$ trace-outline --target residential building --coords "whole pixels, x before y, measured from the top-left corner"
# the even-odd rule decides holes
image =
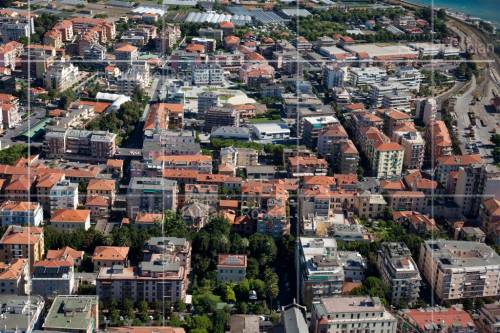
[[[40,204],[36,202],[29,202],[9,201],[9,200],[3,202],[0,206],[0,225],[3,226],[17,225],[28,226],[33,226],[38,227],[43,220],[43,210]]]
[[[128,259],[129,247],[107,246],[97,246],[94,251],[92,256],[92,260],[94,267],[94,271],[99,272],[102,267],[106,267],[109,268],[115,265],[128,266]]]
[[[416,303],[419,298],[421,279],[417,266],[412,257],[409,248],[403,243],[391,243],[385,242],[381,244],[381,248],[378,252],[378,258],[377,263],[378,269],[383,280],[389,288],[390,292],[391,304],[398,305],[412,305]]]
[[[79,251],[72,248],[68,246],[66,246],[60,249],[56,249],[48,250],[47,252],[46,259],[49,260],[68,260],[73,261],[74,265],[76,266],[80,266],[82,262],[84,255],[84,251]]]
[[[209,133],[216,129],[220,127],[226,126],[230,126],[239,127],[240,123],[240,116],[239,112],[230,106],[224,106],[222,107],[214,107],[206,111],[204,115],[204,130]]]
[[[188,275],[190,270],[191,244],[183,238],[167,238],[159,237],[149,240],[145,247],[145,259],[135,267],[124,267],[120,265],[116,265],[110,268],[104,267],[99,271],[97,279],[97,293],[100,299],[115,299],[122,302],[126,298],[136,301],[144,300],[150,303],[157,301],[167,301],[172,304],[179,300],[185,300],[188,283]]]
[[[31,280],[32,290],[32,294],[42,296],[46,298],[51,298],[58,295],[70,295],[74,293],[76,289],[74,270],[74,263],[71,258],[66,260],[43,260],[35,263],[32,272]]]
[[[382,143],[376,146],[375,147],[373,158],[371,160],[371,165],[374,176],[379,179],[388,179],[393,178],[400,177],[402,172],[404,156],[404,148],[400,145],[396,143],[392,142]]]
[[[417,131],[413,132],[414,131],[402,132],[396,131],[397,140],[404,149],[403,166],[407,169],[415,169],[419,170],[422,166],[424,161],[425,151],[425,142],[423,139],[421,134]]]
[[[1,318],[0,319],[0,326],[2,327],[2,331],[6,333],[16,333],[20,332],[31,333],[37,329],[43,318],[42,314],[45,304],[43,297],[32,295],[28,296],[0,295],[0,307],[4,310]]]
[[[353,86],[365,86],[373,84],[380,84],[383,80],[387,78],[387,72],[385,69],[377,67],[349,67],[350,84]]]
[[[150,69],[148,62],[142,61],[138,62],[135,62],[128,67],[116,80],[117,89],[118,93],[127,95],[131,95],[139,88],[144,90],[150,85],[151,81]]]
[[[279,142],[290,138],[290,130],[288,126],[284,123],[258,123],[256,124],[250,124],[249,127],[253,135],[259,140],[275,143],[273,142]]]
[[[327,89],[331,89],[335,87],[343,87],[346,79],[346,72],[344,68],[330,65],[328,67],[328,65],[323,68],[323,84]]]
[[[425,333],[430,333],[438,331],[453,333],[477,333],[478,330],[471,316],[458,305],[448,308],[441,307],[420,309],[403,310],[403,318],[416,328],[418,332]]]
[[[498,302],[490,304],[484,304],[479,310],[479,318],[476,322],[479,332],[490,333],[495,333],[499,331],[500,327],[500,307]]]
[[[227,254],[218,254],[217,273],[217,279],[225,282],[229,282],[238,283],[242,280],[246,278],[247,259],[247,255]]]
[[[302,119],[302,133],[304,141],[307,147],[314,148],[317,146],[317,141],[320,134],[322,132],[327,128],[331,127],[340,122],[333,116],[315,116],[313,117],[306,117]]]
[[[131,219],[135,218],[136,214],[140,212],[158,213],[167,210],[177,210],[177,183],[178,182],[166,179],[153,177],[132,177],[130,181],[127,196],[127,214]]]
[[[183,128],[184,114],[184,105],[179,103],[156,103],[151,105],[143,128],[145,137],[151,138],[155,135],[169,134],[169,130],[180,130]]]
[[[138,60],[138,48],[134,46],[127,43],[122,43],[124,44],[120,44],[114,51],[114,54],[116,58],[117,62],[117,66],[123,69],[131,66],[134,61]]]
[[[313,157],[302,157],[289,157],[287,163],[287,171],[291,177],[311,176],[318,175],[326,175],[328,168],[328,163],[324,159]]]
[[[350,251],[338,251],[335,238],[316,238],[300,237],[299,251],[300,279],[300,292],[303,302],[309,306],[315,301],[322,297],[335,295],[341,293],[343,284],[346,280],[359,282],[363,280],[367,264],[364,258],[358,252]]]
[[[83,332],[90,333],[98,330],[99,324],[99,300],[97,296],[83,295],[58,295],[55,298],[45,318],[45,320],[42,326],[44,331],[61,331],[69,333],[79,333]]]
[[[424,193],[420,191],[389,191],[385,196],[387,203],[388,207],[395,211],[409,211],[424,212],[427,207],[427,202],[426,197]]]
[[[435,165],[436,161],[441,157],[448,156],[452,154],[452,141],[449,132],[445,123],[441,120],[434,120],[429,122],[426,126],[425,138],[426,146],[426,150],[428,154],[432,164]]]
[[[38,201],[42,207],[44,212],[50,213],[50,192],[53,186],[54,186],[62,180],[66,179],[65,178],[64,174],[60,173],[47,173],[49,174],[40,175],[37,179],[36,186],[35,184],[36,190],[36,197]]]
[[[43,229],[39,227],[23,227],[12,225],[7,228],[7,229],[0,240],[0,262],[8,263],[15,259],[22,258],[29,258],[31,267],[36,262],[42,260],[45,254],[45,246]]]
[[[221,86],[224,81],[224,72],[222,68],[219,64],[209,63],[211,64],[198,64],[193,66],[192,71],[192,81],[193,85],[199,85]]]
[[[64,128],[51,128],[45,135],[43,150],[47,157],[54,159],[60,158],[82,160],[88,159],[91,161],[100,161],[105,162],[109,158],[114,156],[116,151],[116,134],[105,131],[93,131]]]
[[[216,207],[218,203],[219,199],[219,186],[215,184],[185,184],[184,189],[184,199],[186,203],[199,202],[208,205],[212,207]]]
[[[69,209],[73,210],[78,208],[79,203],[78,190],[78,183],[73,183],[68,180],[64,179],[55,184],[50,190],[49,196],[50,204],[50,210],[51,216],[55,211],[63,209]]]
[[[26,295],[30,294],[30,286],[29,267],[29,263],[28,259],[14,259],[8,263],[0,263],[0,294],[3,295],[9,294],[10,295]]]
[[[86,230],[90,229],[90,211],[86,209],[61,209],[53,212],[53,213],[50,219],[50,224],[55,228],[61,231],[70,232],[80,229]]]
[[[199,115],[203,115],[204,113],[210,109],[218,106],[219,104],[219,95],[214,93],[215,92],[206,91],[208,92],[203,92],[197,96],[198,107],[197,110]]]
[[[254,166],[258,165],[258,151],[254,149],[248,148],[236,148],[231,146],[229,147],[221,148],[220,153],[220,164],[233,165],[231,166],[239,167]]]
[[[385,308],[378,297],[362,296],[356,296],[352,297],[323,297],[318,301],[313,303],[312,308],[310,332],[317,333],[339,333],[343,330],[347,331],[360,329],[361,327],[374,333],[396,333],[397,329],[397,319],[388,311]]]
[[[428,240],[421,244],[419,262],[420,273],[421,272],[440,301],[467,299],[479,297],[495,297],[499,295],[500,291],[496,282],[500,277],[500,256],[491,248],[487,244],[470,241],[439,240]]]
[[[483,201],[480,207],[479,213],[479,217],[482,224],[482,228],[485,233],[489,239],[493,240],[495,244],[500,244],[500,201],[494,198],[490,198]]]
[[[116,181],[113,179],[108,179],[94,178],[96,179],[91,179],[87,185],[87,196],[91,197],[94,196],[98,196],[107,198],[110,204],[113,205],[116,195]]]
[[[60,92],[64,91],[70,88],[78,82],[80,78],[80,74],[78,68],[73,65],[74,64],[63,62],[58,62],[53,65],[49,67],[45,75],[45,88],[48,90],[54,90]]]

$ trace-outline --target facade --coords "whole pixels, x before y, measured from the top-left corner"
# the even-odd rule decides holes
[[[379,179],[387,179],[400,177],[402,172],[404,157],[404,148],[396,143],[391,142],[387,143],[383,143],[376,146],[373,157],[371,161],[372,170],[375,177]]]
[[[42,313],[44,309],[45,303],[44,299],[42,297],[33,295],[28,296],[2,295],[0,297],[0,307],[4,310],[0,319],[0,324],[4,333],[14,333],[23,332],[30,333],[35,331],[42,320]]]
[[[478,330],[471,316],[459,306],[455,306],[450,308],[445,308],[439,307],[435,308],[415,309],[407,310],[403,311],[403,318],[419,330],[417,332],[430,333],[440,331],[440,332],[457,333],[476,333]]]
[[[225,254],[219,254],[218,258],[217,269],[217,277],[220,281],[238,283],[246,277],[247,259],[247,255]]]
[[[135,267],[124,267],[120,265],[116,265],[110,268],[102,267],[98,273],[96,289],[100,299],[114,299],[121,301],[126,298],[136,301],[144,300],[150,303],[166,300],[172,304],[179,300],[185,300],[188,283],[188,275],[190,270],[191,244],[184,239],[176,238],[164,238],[160,237],[151,239],[147,242],[144,260]]]
[[[70,259],[68,260],[43,260],[35,263],[32,272],[31,280],[32,290],[32,294],[42,296],[46,298],[51,298],[58,295],[69,295],[73,294],[76,288],[74,273],[74,262]]]
[[[0,263],[0,294],[3,295],[7,294],[14,295],[26,295],[30,294],[30,288],[29,265],[28,259],[13,259],[9,264],[4,263]]]
[[[360,329],[361,327],[374,333],[396,333],[397,327],[397,319],[388,311],[383,306],[379,298],[367,296],[358,296],[354,297],[325,297],[312,304],[311,325],[310,332],[317,333],[340,333],[344,331],[348,332],[352,330]]]
[[[193,85],[201,85],[220,86],[223,84],[224,78],[224,73],[223,69],[219,64],[202,64],[194,65],[192,69],[192,81]]]
[[[99,161],[106,162],[108,158],[113,157],[116,151],[116,134],[104,131],[92,131],[62,128],[55,128],[46,133],[43,146],[43,150],[47,157],[56,159],[59,158],[83,160],[87,158],[93,161]]]
[[[484,243],[469,241],[427,240],[421,246],[419,260],[419,267],[421,272],[433,289],[437,298],[441,301],[481,297],[495,297],[499,295],[500,291],[496,282],[500,277],[500,257],[494,250]]]
[[[225,106],[221,107],[214,107],[206,111],[204,115],[205,124],[204,125],[204,130],[209,133],[218,128],[224,126],[230,126],[239,127],[240,123],[240,114],[233,108],[229,106]]]
[[[61,62],[55,64],[48,69],[45,75],[45,88],[48,90],[55,90],[59,92],[65,91],[70,88],[74,85],[79,81],[80,74],[78,68],[73,65],[74,64]]]
[[[112,268],[115,265],[128,266],[128,259],[129,247],[105,246],[99,246],[95,248],[92,258],[92,260],[94,267],[94,271],[99,272],[102,267]]]
[[[8,201],[4,201],[0,206],[0,226],[21,225],[33,226],[38,227],[43,220],[43,210],[39,203],[35,202],[28,202]]]
[[[24,258],[29,258],[31,267],[36,262],[42,260],[45,254],[45,247],[43,229],[38,227],[23,227],[12,225],[10,225],[0,240],[0,262],[8,263],[15,259]]]
[[[382,243],[380,251],[379,249],[377,266],[383,280],[389,287],[391,294],[391,304],[398,305],[412,305],[419,299],[419,295],[421,279],[416,263],[412,259],[410,251],[404,243]]]
[[[49,196],[50,200],[50,211],[52,215],[56,210],[64,209],[77,209],[79,203],[78,194],[78,183],[72,183],[68,180],[62,180],[51,188]]]
[[[491,304],[484,304],[479,311],[479,318],[477,321],[477,325],[480,332],[489,333],[495,333],[499,332],[500,328],[500,307],[498,302]]]
[[[137,213],[142,212],[146,212],[153,213],[162,212],[166,210],[177,210],[177,182],[161,178],[151,177],[133,177],[130,182],[127,194],[127,214],[130,218],[134,218]]]

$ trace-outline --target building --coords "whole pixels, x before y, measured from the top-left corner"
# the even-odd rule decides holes
[[[7,229],[0,240],[0,261],[6,263],[10,263],[12,260],[22,258],[29,258],[31,267],[36,262],[42,260],[45,254],[45,247],[43,229],[39,227],[23,227],[12,225],[7,228]]]
[[[258,157],[259,155],[257,150],[249,148],[235,148],[231,146],[229,147],[221,148],[220,153],[220,164],[233,165],[231,166],[239,167],[254,166],[258,165]]]
[[[43,220],[43,210],[40,204],[36,202],[29,202],[9,201],[9,200],[3,202],[0,206],[0,225],[3,226],[17,225],[28,226],[33,226],[38,227]]]
[[[180,103],[155,103],[151,105],[143,129],[145,137],[151,138],[155,135],[169,134],[169,129],[181,130],[183,128],[184,114],[184,105]]]
[[[58,295],[69,295],[74,293],[76,289],[74,270],[74,263],[71,258],[66,260],[43,260],[35,263],[32,272],[31,280],[32,290],[32,294],[42,296],[46,298],[52,298]]]
[[[427,202],[426,195],[421,191],[389,191],[385,196],[387,203],[388,207],[395,211],[410,211],[423,212],[427,207]]]
[[[197,107],[198,114],[202,115],[203,114],[210,109],[219,105],[219,95],[214,93],[215,92],[206,91],[208,92],[202,92],[202,93],[198,95],[197,99],[198,105],[198,109]]]
[[[304,117],[302,120],[302,128],[303,128],[301,132],[305,143],[307,147],[313,148],[317,146],[317,141],[320,134],[322,132],[327,128],[331,127],[340,122],[333,116],[315,116],[313,117]]]
[[[36,197],[38,201],[42,207],[44,212],[50,212],[50,192],[53,186],[54,186],[60,181],[65,179],[64,174],[56,173],[49,173],[44,175],[40,175],[37,179],[36,186],[35,184],[36,190]]]
[[[374,176],[379,179],[387,179],[400,177],[403,168],[404,152],[404,148],[400,145],[396,143],[392,142],[382,143],[376,146],[374,152],[373,158],[371,160],[371,165]]]
[[[226,126],[230,126],[239,127],[240,123],[240,113],[236,110],[230,106],[224,106],[222,107],[214,107],[206,111],[204,115],[204,130],[209,133],[216,129],[220,127]]]
[[[71,260],[73,261],[75,266],[80,266],[82,262],[84,255],[84,251],[79,251],[67,246],[64,247],[60,249],[50,250],[47,251],[46,259],[49,260]]]
[[[150,67],[148,62],[144,61],[136,61],[121,73],[121,75],[117,78],[116,83],[118,93],[127,95],[131,95],[138,89],[145,89],[149,86],[151,82]]]
[[[482,226],[481,226],[487,237],[495,242],[495,244],[500,244],[500,201],[494,198],[490,198],[483,201],[480,207],[479,215]]]
[[[115,200],[116,192],[116,181],[112,179],[108,179],[94,178],[96,179],[91,179],[87,185],[87,196],[91,197],[98,196],[107,198],[112,206]]]
[[[314,301],[323,297],[336,295],[341,293],[345,280],[360,282],[364,279],[364,273],[367,266],[366,262],[358,252],[348,251],[338,251],[335,238],[316,238],[300,237],[299,251],[300,279],[300,292],[302,299],[305,304],[310,306]]]
[[[328,163],[323,159],[312,156],[312,157],[300,157],[289,157],[287,163],[287,170],[289,174],[293,177],[309,176],[320,175],[326,175],[328,170]]]
[[[68,180],[64,179],[55,184],[50,190],[49,197],[50,206],[50,210],[51,216],[55,211],[63,209],[69,209],[73,210],[78,208],[79,203],[78,190],[78,183],[72,183]]]
[[[0,294],[3,295],[7,294],[14,295],[26,295],[30,294],[30,288],[29,265],[28,259],[15,259],[8,263],[0,263]]]
[[[249,127],[252,133],[258,140],[269,141],[273,143],[282,141],[290,138],[290,130],[288,126],[284,123],[258,123],[254,124],[250,124]]]
[[[121,326],[117,327],[108,327],[107,330],[108,333],[186,333],[185,329],[180,327],[160,326]]]
[[[217,273],[217,279],[225,282],[229,282],[238,283],[242,280],[246,278],[247,259],[247,255],[225,254],[218,254]]]
[[[186,239],[157,237],[149,240],[145,247],[145,255],[144,260],[134,267],[124,267],[120,265],[116,265],[110,268],[102,267],[98,274],[96,286],[98,297],[105,300],[114,299],[120,302],[127,298],[136,301],[144,300],[150,303],[158,301],[167,301],[172,305],[178,300],[185,300],[188,283],[188,276],[190,269],[191,245]]]
[[[53,159],[63,158],[66,159],[85,160],[105,162],[116,154],[116,134],[105,131],[92,131],[67,128],[51,128],[45,135],[45,139],[43,145],[43,150],[47,157]]]
[[[389,288],[391,295],[391,304],[398,305],[413,305],[419,298],[421,279],[417,266],[411,256],[411,252],[404,243],[382,243],[381,248],[378,253],[378,258],[377,263],[378,269],[383,280]]]
[[[129,247],[107,246],[97,246],[94,251],[92,258],[92,262],[94,266],[94,271],[99,272],[102,267],[107,267],[109,268],[115,265],[128,266],[128,259]]]
[[[45,75],[45,88],[48,90],[54,90],[58,92],[62,92],[70,88],[78,82],[80,78],[79,68],[70,63],[58,62],[53,65],[49,67]]]
[[[71,232],[80,229],[87,230],[91,228],[90,219],[90,210],[84,209],[61,209],[53,212],[53,213],[50,219],[50,224],[57,229],[61,231]]]
[[[85,332],[90,333],[98,330],[99,324],[99,301],[97,296],[69,295],[58,295],[55,298],[45,318],[45,320],[42,326],[44,331],[61,331],[69,333],[78,333]]]
[[[489,333],[495,333],[499,331],[500,327],[500,307],[498,302],[490,304],[484,304],[479,311],[479,318],[476,322],[478,327],[477,327],[480,332]]]
[[[117,65],[121,68],[125,68],[131,66],[134,61],[138,60],[138,48],[134,46],[127,43],[124,43],[120,45],[114,50],[114,54],[115,56],[117,61]]]
[[[500,277],[500,256],[491,248],[487,244],[470,241],[432,240],[427,240],[421,246],[419,260],[419,267],[421,272],[440,301],[455,300],[480,297],[497,297],[500,293],[499,288],[496,282]]]
[[[444,121],[438,120],[434,120],[429,122],[426,126],[425,136],[425,140],[427,144],[426,149],[432,164],[433,163],[437,163],[435,161],[444,156],[448,156],[452,154],[452,141],[448,130],[446,125]]]
[[[349,70],[350,84],[353,86],[365,86],[373,84],[379,84],[387,78],[387,72],[385,69],[377,67],[350,67]]]
[[[361,327],[374,333],[396,333],[397,329],[397,319],[388,311],[384,307],[378,297],[362,296],[357,296],[353,297],[325,297],[313,303],[312,308],[310,332],[315,333],[341,333],[343,329],[347,332],[354,330],[360,329]]]
[[[444,308],[440,307],[432,308],[418,309],[404,310],[402,317],[412,325],[417,328],[418,332],[425,333],[431,333],[436,331],[454,333],[474,333],[478,332],[475,323],[471,316],[458,305],[450,308]]]
[[[211,63],[209,64],[198,64],[193,66],[192,71],[192,81],[193,85],[203,85],[218,86],[222,86],[224,81],[224,71],[222,67],[218,64]]]
[[[403,166],[407,169],[413,169],[420,170],[422,166],[424,161],[425,151],[425,143],[420,132],[416,131],[400,132],[396,131],[396,135],[398,136],[398,141],[400,145],[404,148],[404,153]]]
[[[346,72],[343,68],[335,66],[328,65],[323,68],[323,84],[327,89],[331,89],[335,87],[343,87],[346,79]]]
[[[21,332],[30,333],[37,329],[43,318],[42,313],[44,309],[45,303],[44,299],[42,297],[33,295],[27,296],[2,295],[0,298],[0,306],[3,310],[2,317],[0,317],[0,325],[2,328],[2,332],[9,333],[16,333]]]
[[[163,178],[149,177],[133,177],[130,181],[127,196],[127,214],[131,219],[135,218],[136,214],[140,212],[158,213],[162,213],[166,210],[171,210],[175,211],[177,208],[177,194],[178,190],[176,181],[168,180]]]

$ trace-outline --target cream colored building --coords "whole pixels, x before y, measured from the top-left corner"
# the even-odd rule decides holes
[[[373,157],[371,161],[372,166],[372,170],[376,178],[381,179],[388,179],[393,178],[400,177],[402,172],[404,156],[404,148],[400,145],[396,143],[392,142],[382,143],[376,146],[375,148]]]

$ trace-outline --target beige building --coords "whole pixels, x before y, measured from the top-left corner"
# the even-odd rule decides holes
[[[500,278],[500,257],[494,250],[484,243],[469,241],[429,240],[422,243],[420,251],[419,262],[420,271],[433,289],[437,297],[441,301],[481,297],[494,297],[500,295],[499,286],[497,282]]]
[[[91,226],[90,221],[90,210],[82,209],[61,209],[61,210],[54,211],[50,220],[50,224],[57,229],[61,231],[65,231],[69,232],[74,231],[80,229],[88,230]]]
[[[60,92],[62,92],[70,88],[78,82],[80,74],[78,68],[73,65],[69,63],[60,62],[55,64],[48,69],[45,75],[45,88],[48,90],[54,90]]]
[[[391,141],[386,143],[382,143],[376,146],[375,145],[374,153],[373,157],[371,161],[372,170],[375,177],[381,179],[388,179],[393,178],[400,177],[402,172],[404,156],[404,148],[400,145]]]
[[[354,332],[389,333],[396,333],[397,325],[397,320],[390,312],[386,310],[378,297],[362,296],[354,297],[328,297],[322,298],[318,301],[313,303],[312,308],[310,333],[331,333]]]
[[[15,259],[22,258],[29,258],[31,266],[32,265],[43,258],[45,253],[45,248],[43,228],[35,227],[22,227],[13,225],[8,227],[8,228],[0,240],[0,262],[8,263]]]
[[[217,279],[226,282],[233,282],[237,283],[246,278],[247,259],[247,255],[225,254],[221,254],[218,256],[217,271]]]
[[[103,267],[107,267],[109,268],[116,265],[128,266],[128,259],[129,247],[105,246],[99,246],[95,248],[92,258],[92,261],[94,265],[94,270],[99,271]]]

